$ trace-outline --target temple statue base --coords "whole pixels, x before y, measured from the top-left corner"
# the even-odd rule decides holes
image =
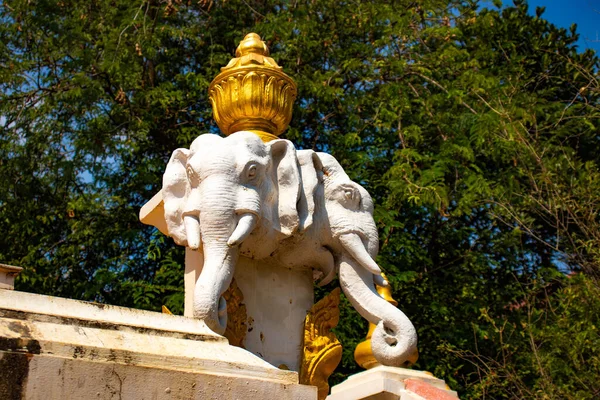
[[[303,349],[304,322],[308,311],[314,303],[314,284],[311,270],[293,270],[277,265],[272,260],[260,261],[252,260],[241,256],[235,272],[235,279],[242,293],[247,312],[247,330],[244,343],[244,348],[257,355],[274,366],[285,368],[294,371],[300,371],[300,365]]]
[[[317,388],[298,384],[298,373],[276,368],[247,351],[238,347],[230,346],[225,338],[210,331],[202,321],[183,317],[0,289],[0,372],[0,399],[216,399],[263,398],[316,400]]]
[[[234,281],[226,293],[228,320],[225,335],[232,345],[242,347],[274,366],[298,372],[302,358],[303,348],[304,323],[307,313],[314,304],[314,286],[312,270],[297,270],[284,267],[271,260],[254,260],[240,255],[234,274]],[[203,267],[203,253],[186,248],[185,301],[185,316],[193,317],[194,287]]]
[[[331,388],[331,393],[326,400],[357,400],[361,399],[378,400],[458,400],[457,394],[449,389],[443,380],[437,378],[426,372],[402,368],[379,366],[351,376],[345,381]]]

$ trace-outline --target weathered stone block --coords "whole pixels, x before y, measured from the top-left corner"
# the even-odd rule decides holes
[[[3,373],[0,382],[0,398],[7,399],[207,399],[275,398],[280,399],[317,399],[316,387],[298,385],[298,373],[278,369],[245,350],[228,344],[225,338],[210,331],[202,321],[183,317],[13,291],[0,291],[0,369]]]

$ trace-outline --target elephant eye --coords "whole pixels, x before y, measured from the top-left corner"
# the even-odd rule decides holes
[[[347,200],[352,201],[359,199],[359,194],[355,187],[349,186],[344,186],[343,189],[344,196]]]
[[[252,179],[256,176],[257,172],[257,168],[256,164],[251,164],[247,167],[246,174],[248,179]]]

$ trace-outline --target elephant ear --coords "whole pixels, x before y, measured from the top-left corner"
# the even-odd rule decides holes
[[[183,222],[183,215],[185,203],[190,191],[186,170],[187,162],[191,153],[188,149],[179,148],[174,151],[167,165],[163,178],[163,190],[164,214],[169,234],[177,244],[187,246],[187,238],[185,228]]]
[[[299,166],[294,145],[288,140],[279,139],[266,143],[270,150],[272,159],[273,175],[274,184],[278,187],[277,193],[277,207],[272,217],[272,221],[274,228],[286,236],[290,236],[298,229],[299,223],[298,203],[300,198],[301,190],[301,179]]]
[[[299,231],[304,231],[312,225],[313,221],[313,216],[316,208],[319,207],[318,202],[322,197],[322,193],[318,193],[322,183],[323,177],[323,167],[320,160],[315,152],[311,150],[297,150],[298,161],[300,166],[302,183],[302,192],[298,206],[300,224]]]
[[[343,168],[335,158],[331,154],[320,152],[316,154],[320,161],[322,166],[322,170],[325,177],[325,186],[330,182],[350,181],[350,179],[345,172]]]

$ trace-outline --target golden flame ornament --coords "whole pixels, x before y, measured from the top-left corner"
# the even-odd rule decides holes
[[[227,323],[224,335],[228,340],[230,345],[244,348],[244,342],[247,331],[247,311],[243,294],[234,278],[233,278],[229,287],[223,295],[227,305]]]
[[[334,371],[341,360],[342,354],[342,346],[332,329],[336,327],[339,321],[340,312],[339,308],[340,298],[340,288],[336,288],[330,293],[318,302],[309,310],[305,319],[303,350],[299,382],[303,384],[317,386],[319,400],[324,400],[329,392],[328,378]]]
[[[269,50],[264,41],[256,33],[249,33],[240,43],[236,51],[236,56],[221,71],[209,85],[209,98],[212,104],[214,117],[223,134],[228,135],[235,132],[244,130],[253,132],[266,141],[273,140],[286,130],[291,119],[293,104],[297,96],[297,87],[295,83],[269,55]]]

